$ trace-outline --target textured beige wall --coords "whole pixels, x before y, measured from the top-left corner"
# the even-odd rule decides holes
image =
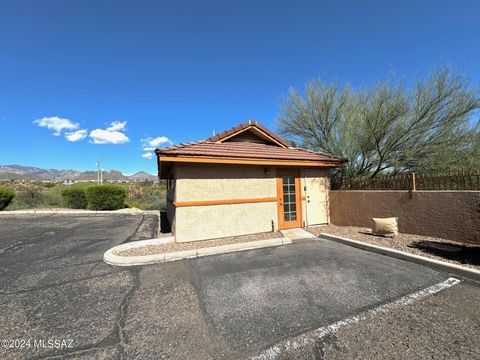
[[[177,183],[176,202],[189,201],[257,198],[276,197],[276,179],[275,168],[269,168],[271,173],[265,174],[264,167],[256,166],[208,165],[181,164],[176,167]]]
[[[277,198],[276,177],[276,167],[252,166],[186,164],[176,164],[175,169],[176,184],[175,195],[175,201],[179,203],[183,202],[237,199]],[[269,202],[267,203],[256,203],[177,207],[175,211],[175,233],[176,241],[183,242],[272,231],[272,219],[274,223],[274,229],[278,229],[277,202]],[[328,176],[328,170],[319,170],[313,175]],[[303,197],[304,180],[302,171],[302,187],[301,192]],[[303,215],[305,218],[305,204],[302,200]],[[266,168],[270,170],[268,174],[264,173]]]
[[[176,202],[259,198],[276,197],[276,175],[275,168],[268,166],[269,174],[265,174],[265,167],[256,166],[214,165],[180,164],[176,167],[177,184],[176,191]],[[175,216],[175,232],[176,242],[192,241],[272,231],[272,219],[276,230],[278,226],[277,206],[275,201],[266,203],[257,203],[178,207]]]
[[[272,218],[277,226],[277,206],[275,202],[267,203],[256,203],[246,204],[224,205],[197,206],[191,207],[180,207],[176,209],[176,230],[175,235],[176,241],[181,242],[201,240],[231,236],[245,235],[255,233],[272,231]]]
[[[480,244],[480,191],[419,191],[413,192],[413,198],[409,197],[408,191],[330,191],[330,220],[332,224],[371,227],[371,217],[390,217],[394,216],[399,218],[399,232],[432,236],[459,241]]]

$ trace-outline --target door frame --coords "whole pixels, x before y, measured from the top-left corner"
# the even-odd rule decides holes
[[[301,176],[300,169],[282,168],[276,168],[277,196],[277,204],[278,222],[278,226],[279,230],[293,228],[301,228],[303,223],[302,210],[302,197],[301,180]],[[294,176],[295,180],[295,189],[296,207],[297,219],[294,221],[285,221],[284,218],[283,195],[283,175],[287,175]]]

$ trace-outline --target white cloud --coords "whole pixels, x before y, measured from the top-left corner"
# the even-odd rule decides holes
[[[57,116],[51,117],[44,117],[40,119],[35,120],[34,123],[41,127],[44,127],[50,130],[54,131],[53,135],[57,136],[61,135],[63,130],[75,130],[79,128],[79,124],[71,121],[69,119],[61,118]]]
[[[163,136],[158,136],[160,137],[153,138],[153,139],[149,141],[149,145],[153,146],[151,147],[156,147],[162,144],[168,143],[172,143],[171,142],[167,137]]]
[[[66,139],[71,142],[74,142],[82,140],[87,137],[87,130],[85,130],[81,129],[74,132],[66,132],[65,135]]]
[[[110,126],[105,129],[96,129],[90,132],[89,136],[92,140],[90,141],[95,144],[119,144],[129,142],[129,138],[120,130],[124,130],[127,122],[121,122],[115,121],[110,124]]]
[[[92,143],[97,144],[119,144],[128,142],[129,138],[124,134],[120,132],[116,131],[109,131],[101,129],[96,129],[91,131],[89,136],[92,138]]]
[[[152,159],[153,155],[151,152],[147,152],[147,153],[142,154],[142,157],[148,159]]]
[[[172,141],[168,138],[164,136],[157,136],[159,137],[152,138],[150,137],[142,139],[143,149],[145,151],[151,151],[163,144],[172,144]]]
[[[112,121],[110,125],[106,130],[109,131],[122,131],[125,129],[127,122],[128,121]]]

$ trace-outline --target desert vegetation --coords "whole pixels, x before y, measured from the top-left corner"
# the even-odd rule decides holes
[[[72,187],[67,187],[61,190],[61,194],[63,201],[65,207],[75,209],[87,209],[88,203],[86,195],[86,191],[85,187],[75,186],[70,186]]]
[[[86,198],[89,210],[117,210],[126,207],[125,202],[127,192],[125,188],[121,186],[117,185],[105,184],[107,185],[96,185],[90,186],[85,189]]]
[[[15,192],[9,189],[5,188],[0,188],[0,211],[6,208],[10,203],[14,197],[15,196]]]
[[[50,183],[13,180],[11,181],[0,181],[0,188],[7,190],[14,196],[3,210],[13,210],[43,208],[89,208],[88,195],[88,189],[96,186],[91,183],[80,183],[69,186],[59,183]],[[131,182],[113,185],[116,188],[121,188],[117,191],[113,190],[117,199],[113,207],[118,208],[118,198],[120,193],[125,192],[125,196],[121,207],[138,208],[144,210],[162,210],[165,206],[165,195],[166,187],[164,183],[139,182]],[[105,184],[101,187],[108,188],[112,188],[111,184]],[[98,202],[91,207],[99,207]],[[101,191],[102,195],[110,190]]]

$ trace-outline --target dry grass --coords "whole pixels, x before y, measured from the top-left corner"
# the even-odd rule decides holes
[[[238,243],[240,243],[284,237],[280,232],[268,232],[264,233],[260,233],[248,235],[231,237],[220,238],[216,239],[181,243],[175,242],[162,245],[152,245],[139,248],[128,249],[115,254],[121,256],[139,256],[159,254],[165,253],[203,248]]]
[[[419,235],[401,233],[397,236],[393,238],[372,235],[370,228],[347,226],[342,226],[329,225],[305,229],[315,235],[322,233],[327,233],[340,236],[367,243],[390,248],[453,263],[473,268],[480,270],[480,246],[471,244],[467,244],[445,239]]]

